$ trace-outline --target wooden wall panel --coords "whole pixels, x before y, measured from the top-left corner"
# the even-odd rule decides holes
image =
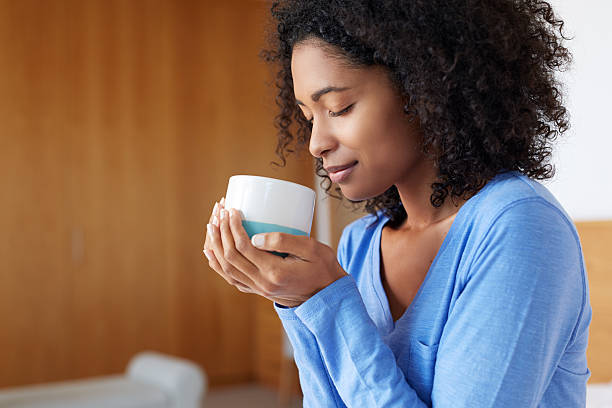
[[[259,325],[275,311],[271,307],[257,318],[254,296],[239,293],[209,269],[201,251],[205,225],[213,204],[224,194],[228,176],[245,173],[276,177],[312,185],[311,164],[306,158],[278,171],[268,163],[274,159],[273,92],[265,87],[270,73],[257,55],[262,45],[266,2],[220,2],[141,0],[0,1],[0,186],[0,318],[3,328],[0,338],[0,387],[121,372],[132,355],[143,349],[152,349],[193,359],[204,367],[214,385],[258,378],[254,357]]]
[[[262,297],[257,297],[255,304],[255,319],[257,330],[255,330],[253,341],[257,352],[253,355],[254,370],[259,382],[270,387],[276,387],[279,385],[282,360],[282,325],[275,311],[274,312],[272,302]]]
[[[72,325],[64,324],[70,320],[71,306],[69,295],[71,288],[70,259],[64,255],[70,253],[70,225],[64,221],[70,212],[69,198],[71,194],[67,181],[71,169],[56,164],[69,162],[68,135],[60,130],[61,115],[60,86],[49,78],[59,75],[61,62],[59,57],[53,50],[61,41],[61,37],[47,18],[54,19],[61,13],[58,9],[44,5],[37,9],[25,11],[18,2],[3,3],[0,15],[0,96],[0,187],[0,229],[2,236],[0,248],[0,320],[3,328],[0,337],[0,384],[10,384],[44,380],[49,366],[57,376],[66,376],[72,369],[70,350],[62,346],[66,338],[72,334]],[[46,80],[42,79],[43,71],[47,76]]]
[[[580,222],[576,223],[583,249],[589,282],[590,298],[593,315],[589,333],[589,344],[587,352],[588,365],[592,373],[589,383],[607,382],[612,381],[612,221],[601,221],[597,222]]]

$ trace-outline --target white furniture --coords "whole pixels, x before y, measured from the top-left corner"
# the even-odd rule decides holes
[[[190,361],[153,352],[142,352],[133,357],[129,363],[125,374],[91,378],[87,379],[11,388],[0,389],[0,408],[154,408],[201,408],[207,385],[207,379],[203,370]]]
[[[612,407],[612,382],[608,383],[588,384],[587,387],[587,399],[586,408],[608,408]]]

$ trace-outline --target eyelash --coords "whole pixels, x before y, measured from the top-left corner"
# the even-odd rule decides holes
[[[352,104],[348,106],[340,111],[336,112],[333,112],[329,111],[328,115],[331,117],[336,117],[340,116],[349,112],[354,105],[355,104]],[[309,119],[307,120],[311,125],[313,122],[313,118]]]

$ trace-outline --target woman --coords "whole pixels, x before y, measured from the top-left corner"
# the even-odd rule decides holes
[[[566,112],[553,73],[568,64],[570,56],[562,44],[562,25],[547,2],[522,0],[302,1],[277,1],[271,9],[278,26],[266,59],[277,64],[279,155],[307,145],[318,164],[318,175],[339,185],[341,194],[353,202],[364,202],[369,215],[345,227],[336,256],[330,248],[309,238],[277,233],[261,234],[249,241],[235,212],[215,204],[204,247],[211,267],[240,290],[272,299],[294,349],[306,406],[390,407],[584,407],[588,370],[585,356],[591,315],[586,274],[579,240],[570,218],[555,199],[537,180],[552,178],[551,142],[568,127]],[[284,260],[265,251],[292,253]]]

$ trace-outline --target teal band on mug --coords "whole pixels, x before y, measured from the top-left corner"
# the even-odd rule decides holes
[[[297,229],[275,224],[259,222],[254,221],[242,220],[242,224],[250,239],[253,235],[261,233],[278,232],[301,236],[309,236],[309,234],[303,231]],[[281,253],[274,251],[268,251],[273,254],[280,256],[284,258],[289,255],[286,253]]]

